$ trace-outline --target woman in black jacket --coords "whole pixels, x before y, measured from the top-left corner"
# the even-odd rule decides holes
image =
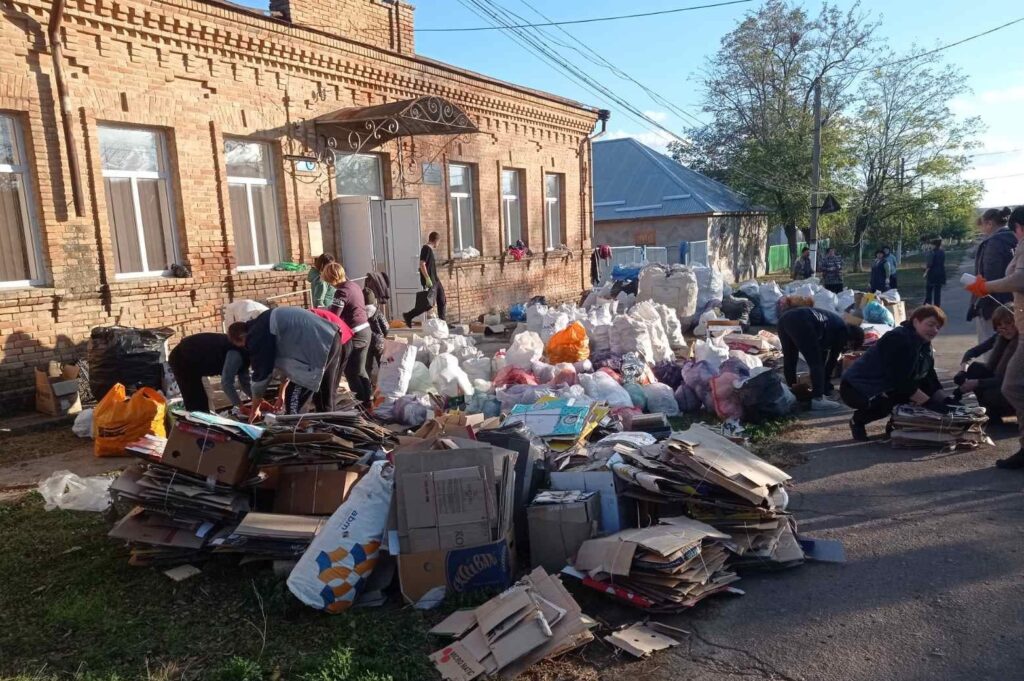
[[[942,411],[946,399],[935,371],[933,351],[931,343],[948,320],[945,313],[937,306],[925,305],[915,310],[907,321],[884,335],[842,375],[840,394],[844,402],[856,410],[849,424],[854,440],[867,440],[866,424],[889,416],[894,406],[908,402]]]

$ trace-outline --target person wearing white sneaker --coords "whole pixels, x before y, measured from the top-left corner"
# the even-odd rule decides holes
[[[798,307],[786,311],[779,318],[777,329],[782,346],[784,375],[787,384],[791,386],[796,383],[796,371],[799,355],[803,356],[809,368],[812,391],[811,409],[818,411],[840,409],[840,404],[822,398],[833,392],[830,378],[843,351],[847,349],[858,349],[863,345],[864,333],[860,327],[848,324],[837,313],[808,307]]]

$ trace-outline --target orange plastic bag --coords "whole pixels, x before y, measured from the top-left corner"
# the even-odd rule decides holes
[[[94,451],[96,457],[121,456],[125,455],[125,447],[148,434],[166,436],[165,422],[166,402],[163,396],[157,391],[147,387],[141,388],[126,400],[126,388],[121,384],[115,384],[101,400],[95,409],[93,421]]]
[[[588,337],[585,329],[581,323],[577,321],[570,324],[564,329],[554,334],[550,339],[546,348],[549,363],[554,364],[565,362],[574,363],[588,359],[590,354]]]

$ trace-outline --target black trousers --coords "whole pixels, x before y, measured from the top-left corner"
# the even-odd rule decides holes
[[[435,305],[438,317],[443,320],[446,319],[446,296],[444,288],[440,281],[435,280],[433,288],[435,295]],[[405,314],[410,318],[414,318],[432,309],[430,306],[425,306],[417,305]]]
[[[355,334],[347,345],[347,355],[344,365],[344,373],[348,382],[350,390],[355,393],[360,402],[369,405],[372,394],[372,386],[367,373],[367,357],[371,343],[372,333],[368,326]]]
[[[314,401],[314,408],[319,412],[326,412],[333,411],[336,401],[343,351],[340,334],[334,340],[328,354],[323,377],[316,393],[291,381],[285,393],[285,410],[287,414],[300,414],[312,397]]]
[[[180,360],[169,362],[176,381],[179,387],[184,404],[184,408],[189,411],[210,412],[209,399],[203,381],[203,376],[189,369],[186,362]]]
[[[796,381],[796,372],[799,355],[803,356],[809,367],[812,389],[812,398],[819,398],[832,391],[825,370],[827,348],[821,346],[818,327],[811,317],[784,315],[780,318],[777,330],[782,345],[784,368],[784,376],[788,385],[793,385]]]
[[[928,284],[926,287],[926,293],[924,301],[925,304],[930,304],[941,307],[941,295],[942,285],[934,285]]]
[[[838,295],[844,290],[844,285],[840,283],[838,284],[824,284],[823,288]]]
[[[893,408],[898,405],[910,403],[911,393],[884,393],[869,399],[845,380],[840,383],[840,395],[844,403],[855,410],[852,418],[854,422],[864,425],[890,416]],[[931,400],[922,406],[940,413],[948,411],[944,404],[938,401]],[[941,391],[935,394],[942,395]]]

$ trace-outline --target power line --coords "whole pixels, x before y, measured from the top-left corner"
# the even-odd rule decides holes
[[[978,178],[972,178],[976,181],[982,181],[1000,179],[1018,177],[1024,176],[1024,173],[1016,173],[1010,174],[993,176]]]
[[[728,1],[709,4],[632,14],[559,21],[549,21],[542,23],[528,23],[499,26],[459,27],[447,28],[416,28],[415,32],[469,32],[529,28],[594,23],[664,15],[748,3],[754,0],[728,0]]]

